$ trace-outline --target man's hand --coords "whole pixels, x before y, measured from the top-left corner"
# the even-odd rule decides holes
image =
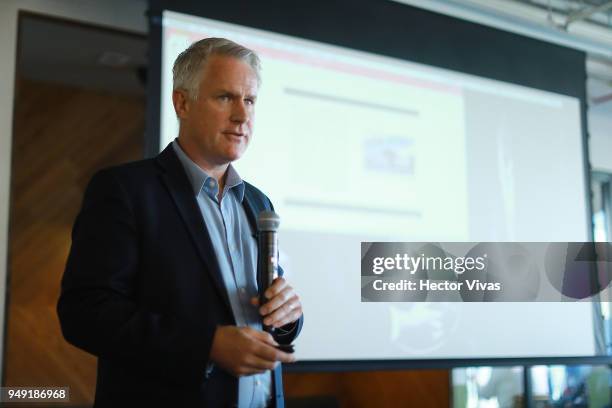
[[[291,354],[285,353],[275,348],[278,344],[269,333],[259,331],[249,327],[218,326],[215,333],[210,353],[210,360],[236,377],[261,373],[274,368],[278,362],[289,363],[295,361],[295,357]]]
[[[279,277],[274,280],[272,285],[264,292],[264,296],[269,300],[264,305],[259,308],[259,312],[264,318],[263,323],[268,326],[278,328],[298,320],[302,315],[302,306],[299,298],[292,288],[283,277]],[[259,299],[255,297],[251,299],[251,303],[256,306],[259,306]]]

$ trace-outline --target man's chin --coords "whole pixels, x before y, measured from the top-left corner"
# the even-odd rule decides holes
[[[243,156],[244,152],[245,151],[237,151],[235,152],[231,152],[228,154],[226,156],[227,161],[230,162],[230,163],[240,159]]]

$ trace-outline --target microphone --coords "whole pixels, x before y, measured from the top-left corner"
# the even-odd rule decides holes
[[[258,252],[257,275],[257,280],[259,291],[259,299],[260,305],[264,304],[269,300],[265,298],[264,293],[278,276],[278,238],[277,233],[280,223],[280,217],[273,211],[263,211],[259,213],[257,221],[258,235]],[[277,347],[285,352],[293,352],[293,345],[280,345]],[[274,334],[274,327],[263,324],[263,330],[271,334]]]
[[[273,281],[278,275],[278,242],[277,231],[280,224],[280,218],[275,212],[271,211],[260,211],[257,221],[258,233],[258,265],[257,269],[258,275],[259,299],[261,306],[268,301],[264,295],[265,290],[270,287]],[[264,326],[264,330],[272,333],[274,327]]]

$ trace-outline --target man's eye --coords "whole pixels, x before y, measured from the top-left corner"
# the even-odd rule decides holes
[[[246,99],[245,100],[246,104],[250,105],[254,105],[255,104],[255,100],[253,99],[248,98]]]
[[[224,101],[228,101],[230,100],[230,96],[228,95],[221,95],[217,98],[219,98],[219,100]]]

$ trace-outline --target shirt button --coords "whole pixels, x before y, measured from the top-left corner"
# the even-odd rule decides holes
[[[258,378],[255,382],[256,386],[260,386],[261,384],[261,382]]]
[[[240,290],[240,293],[244,294],[246,293],[246,289],[243,287],[242,287],[238,290]]]

